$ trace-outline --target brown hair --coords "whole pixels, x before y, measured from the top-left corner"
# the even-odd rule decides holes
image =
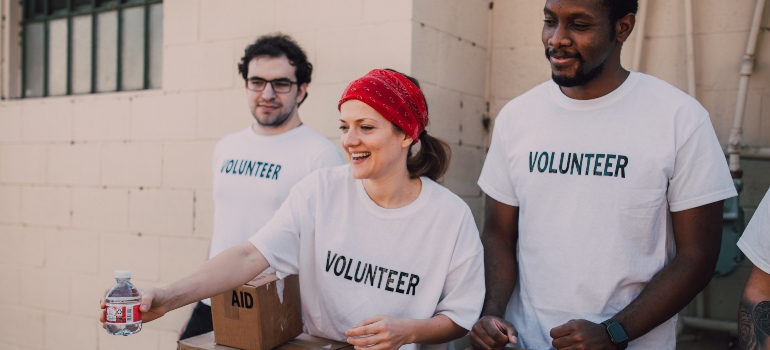
[[[411,178],[416,178],[422,176],[427,177],[434,181],[438,181],[446,172],[448,169],[451,157],[451,150],[448,144],[444,141],[438,138],[429,135],[425,129],[419,136],[419,150],[415,153],[411,152],[414,144],[409,147],[407,158],[407,169]],[[414,78],[391,69],[386,69],[400,74],[412,81],[417,87],[421,89],[419,82]],[[404,134],[404,131],[392,123],[394,131]]]
[[[432,180],[437,181],[443,176],[448,169],[451,156],[451,150],[448,144],[444,141],[438,138],[429,135],[424,130],[419,137],[419,143],[420,147],[416,154],[412,154],[412,146],[410,146],[407,157],[407,169],[411,177],[414,178],[422,176],[426,176]]]

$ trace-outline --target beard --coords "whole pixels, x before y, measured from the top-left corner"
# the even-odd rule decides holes
[[[270,128],[274,128],[280,126],[286,122],[293,114],[296,107],[296,105],[290,108],[286,109],[282,109],[280,114],[271,121],[262,121],[257,115],[256,109],[252,113],[257,123],[261,126]]]
[[[552,71],[552,79],[558,86],[569,88],[584,85],[598,77],[603,71],[606,65],[606,63],[609,57],[605,58],[599,65],[587,71],[585,69],[585,61],[580,53],[568,54],[565,53],[558,56],[561,58],[575,58],[579,63],[579,68],[572,77],[564,75],[558,75]],[[546,49],[545,55],[550,60],[551,56],[558,52],[554,49]]]

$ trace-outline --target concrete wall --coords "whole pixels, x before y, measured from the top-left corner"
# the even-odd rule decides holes
[[[490,14],[488,2],[481,0],[422,0],[414,2],[412,28],[412,74],[420,81],[429,105],[430,116],[429,133],[441,138],[450,144],[452,155],[450,167],[443,184],[461,197],[469,204],[479,227],[483,217],[482,192],[476,184],[484,160],[486,143],[485,138],[487,131],[483,125],[483,119],[487,116],[485,94],[487,89],[488,21]]]
[[[227,0],[165,0],[164,5],[163,90],[19,100],[0,99],[0,315],[0,349],[173,349],[179,328],[189,315],[190,308],[174,311],[163,319],[146,325],[140,334],[126,338],[109,336],[97,323],[97,300],[112,283],[113,269],[131,267],[139,287],[162,286],[190,272],[205,259],[212,225],[210,157],[214,143],[225,134],[246,127],[251,121],[235,65],[244,47],[258,35],[279,30],[296,37],[316,67],[307,102],[299,109],[303,121],[337,143],[336,101],[348,82],[375,67],[389,67],[414,76],[422,82],[431,110],[430,133],[446,140],[453,149],[453,162],[444,184],[470,204],[478,224],[483,219],[482,193],[476,185],[492,125],[485,127],[484,119],[493,119],[504,103],[550,77],[540,38],[543,1],[499,0],[493,3],[482,0]],[[755,0],[705,0],[695,2],[695,15],[698,98],[709,110],[721,142],[726,142],[737,94],[738,69]],[[686,87],[682,1],[651,0],[641,70],[682,88]],[[770,43],[767,13],[747,112],[745,138],[746,144],[770,146]],[[18,77],[14,52],[18,52],[16,0],[0,0],[4,21],[0,37],[2,97],[12,93]],[[712,314],[722,318],[734,318],[734,308],[747,266],[734,277],[711,284],[709,297]],[[770,184],[770,162],[746,160],[743,205],[751,215]],[[622,58],[628,67],[637,35],[632,35]]]
[[[246,128],[252,121],[236,65],[245,47],[259,35],[280,30],[295,37],[316,67],[307,102],[299,109],[302,120],[338,144],[336,101],[349,81],[376,67],[389,67],[409,73],[412,65],[412,2],[367,0],[324,1],[252,0],[165,0],[164,5],[163,90],[0,101],[0,315],[0,349],[175,349],[179,330],[190,314],[190,307],[174,311],[162,319],[145,325],[141,333],[130,337],[109,336],[99,325],[97,303],[104,290],[114,284],[113,270],[130,267],[137,287],[163,286],[187,274],[205,260],[212,228],[211,170],[210,165],[214,143],[225,134]],[[15,0],[1,0],[3,15]],[[17,31],[18,16],[10,18],[10,31]],[[17,50],[18,46],[4,44],[4,49]]]

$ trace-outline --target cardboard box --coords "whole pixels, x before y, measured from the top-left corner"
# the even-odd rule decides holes
[[[301,312],[301,306],[298,275],[291,275],[281,281],[275,274],[261,274],[250,282],[238,288],[211,298],[213,324],[216,344],[247,350],[272,349],[300,335],[303,331]]]
[[[302,334],[277,348],[277,349],[290,350],[315,350],[313,349],[333,350],[348,349],[353,347],[347,343],[334,341],[312,336],[306,334]],[[216,344],[214,341],[214,332],[210,332],[205,334],[179,341],[179,346],[178,350],[234,350],[234,348]]]

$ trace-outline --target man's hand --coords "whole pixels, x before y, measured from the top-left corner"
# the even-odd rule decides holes
[[[612,350],[616,350],[617,346],[612,342],[605,326],[585,320],[572,320],[554,328],[550,332],[550,336],[554,339],[551,345],[557,349],[570,349]]]
[[[151,288],[140,292],[141,296],[140,307],[142,322],[143,323],[149,322],[162,316],[166,313],[167,307],[164,303],[165,299],[164,294],[162,289],[155,288]],[[106,323],[106,300],[105,302],[106,295],[109,291],[108,289],[104,294],[100,301],[100,305],[101,311],[100,320],[102,323],[103,328],[106,328],[105,321]]]
[[[518,340],[517,338],[518,334],[514,326],[509,322],[504,319],[492,316],[484,316],[474,325],[470,334],[470,341],[473,348],[479,350],[485,350],[490,349],[503,348],[509,343],[516,344]]]
[[[480,236],[484,247],[486,291],[484,304],[481,315],[485,315],[473,326],[470,336],[471,344],[475,349],[485,349],[503,348],[509,343],[516,345],[518,334],[513,324],[498,316],[505,314],[506,308],[518,279],[518,266],[516,254],[518,238],[518,226],[519,208],[501,203],[487,195],[484,230]]]
[[[355,346],[355,349],[379,350],[390,349],[399,349],[403,344],[413,343],[413,338],[411,322],[414,320],[389,316],[375,316],[360,322],[345,333],[348,337],[347,342]]]

